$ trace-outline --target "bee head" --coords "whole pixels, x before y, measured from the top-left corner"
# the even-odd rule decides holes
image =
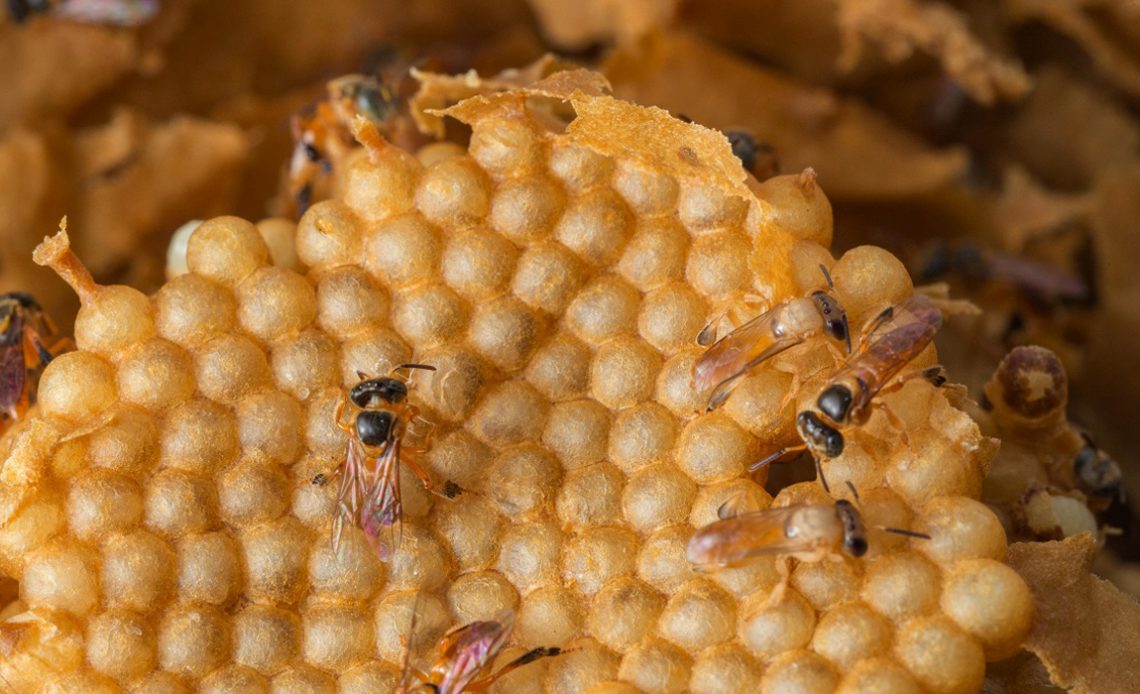
[[[837,423],[844,422],[849,414],[853,399],[852,392],[845,384],[835,384],[830,386],[822,392],[817,401],[817,407],[833,421]]]
[[[375,378],[361,381],[350,390],[349,399],[359,408],[366,409],[389,405],[398,404],[406,399],[408,392],[407,384],[402,381],[394,378]]]
[[[844,499],[836,500],[836,512],[843,527],[843,548],[846,553],[857,558],[862,556],[868,551],[868,544],[866,530],[860,514],[854,504]]]
[[[827,424],[812,411],[803,411],[797,416],[796,423],[798,433],[804,441],[814,453],[823,457],[832,458],[839,456],[842,452],[844,447],[844,438],[839,431]]]
[[[845,343],[848,354],[851,350],[850,330],[846,313],[836,298],[824,291],[818,290],[812,293],[812,298],[824,322],[824,332],[828,337]]]

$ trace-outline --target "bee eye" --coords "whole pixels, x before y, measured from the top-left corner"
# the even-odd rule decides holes
[[[828,457],[833,458],[837,457],[843,453],[845,442],[841,433],[833,429],[829,429],[826,435],[826,452]]]
[[[850,391],[847,387],[840,385],[832,385],[821,394],[817,402],[819,409],[835,422],[845,421],[852,402],[852,396]]]
[[[862,537],[852,537],[847,543],[850,554],[855,557],[862,557],[868,550],[868,543],[866,539]]]

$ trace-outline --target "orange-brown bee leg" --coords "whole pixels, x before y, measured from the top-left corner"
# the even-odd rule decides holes
[[[889,405],[877,399],[872,402],[872,407],[881,412],[887,420],[893,429],[897,431],[904,444],[909,448],[910,444],[905,424],[891,409]]]
[[[343,417],[347,404],[347,398],[342,396],[334,414],[334,421],[338,427],[350,435],[354,435],[354,431],[351,423],[346,423],[343,421]]]
[[[788,564],[790,557],[782,555],[776,558],[776,565],[780,578],[779,582],[773,588],[765,602],[763,609],[767,609],[775,606],[782,602],[786,593],[787,587],[790,581],[791,569]]]
[[[428,491],[439,496],[450,499],[455,497],[463,491],[459,485],[449,480],[444,483],[441,487],[435,483],[425,469],[416,462],[412,458],[401,455],[401,461],[421,482],[424,488]]]
[[[562,649],[555,647],[538,647],[530,650],[501,668],[490,676],[471,682],[464,688],[464,692],[480,692],[485,691],[498,680],[505,675],[514,670],[544,657],[552,657],[564,653]]]

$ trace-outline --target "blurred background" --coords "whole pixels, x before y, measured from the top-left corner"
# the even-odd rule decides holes
[[[256,220],[283,213],[284,170],[294,146],[289,119],[323,97],[327,80],[348,72],[403,74],[412,64],[445,73],[476,69],[483,75],[526,65],[549,51],[606,72],[618,96],[666,108],[713,127],[749,130],[764,153],[761,176],[813,167],[836,212],[835,254],[866,242],[886,247],[904,260],[918,283],[943,281],[987,310],[981,318],[953,319],[938,340],[943,361],[975,398],[1003,355],[1016,344],[1042,344],[1058,353],[1070,376],[1070,416],[1122,465],[1127,492],[1100,519],[1124,530],[1098,570],[1135,594],[1140,588],[1140,544],[1133,499],[1140,499],[1140,464],[1132,439],[1140,390],[1140,157],[1140,3],[1135,0],[724,0],[528,0],[321,0],[8,0],[0,33],[0,291],[31,290],[66,331],[77,305],[61,281],[31,263],[31,248],[67,214],[76,248],[101,282],[124,282],[152,292],[164,278],[165,250],[173,231],[188,220],[230,213]]]

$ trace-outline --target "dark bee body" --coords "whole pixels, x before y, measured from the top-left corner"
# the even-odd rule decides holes
[[[37,302],[29,294],[14,292],[0,295],[0,413],[9,419],[18,420],[31,401],[29,371],[39,371],[52,360],[53,355],[43,343],[44,338],[54,334],[54,328]]]
[[[1091,495],[1103,497],[1113,497],[1122,494],[1122,472],[1118,463],[1095,445],[1088,435],[1084,435],[1085,444],[1074,457],[1073,463],[1075,476],[1082,490]]]

